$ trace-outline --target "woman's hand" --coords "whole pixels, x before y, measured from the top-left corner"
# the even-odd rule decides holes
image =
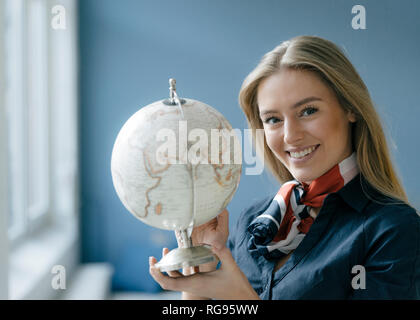
[[[229,232],[229,214],[226,208],[219,215],[208,222],[199,226],[194,228],[191,235],[192,244],[195,246],[205,244],[219,249],[225,246],[228,238]]]
[[[219,248],[226,246],[227,239],[229,234],[229,213],[227,209],[224,209],[219,215],[214,218],[206,223],[194,228],[191,235],[192,244],[193,246],[202,245],[208,245],[212,247]],[[207,272],[216,270],[217,265],[219,261],[214,261],[201,265],[198,267],[188,268],[183,270],[184,275],[188,275],[199,271],[203,272]]]
[[[230,250],[224,246],[221,248],[212,247],[213,253],[217,255],[221,262],[221,267],[217,270],[211,272],[197,273],[190,275],[184,275],[177,271],[168,272],[168,276],[163,274],[159,269],[154,266],[157,261],[154,257],[149,257],[149,271],[153,278],[160,284],[163,289],[168,290],[187,292],[198,297],[207,297],[217,299],[231,299],[246,300],[259,299],[258,295],[252,287],[246,277],[237,265],[232,256]],[[164,253],[165,255],[168,251],[165,247]]]

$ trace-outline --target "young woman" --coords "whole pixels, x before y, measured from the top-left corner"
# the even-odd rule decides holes
[[[415,209],[410,206],[403,188],[393,167],[381,124],[365,85],[355,69],[338,47],[329,41],[317,37],[301,36],[284,42],[266,55],[244,81],[239,95],[240,105],[246,116],[250,129],[264,129],[264,141],[255,141],[258,154],[281,184],[280,190],[243,211],[234,230],[228,239],[228,213],[225,209],[218,217],[193,230],[193,244],[210,244],[222,264],[217,270],[215,262],[200,267],[199,272],[192,271],[161,273],[154,265],[157,259],[150,257],[150,274],[166,290],[183,291],[183,299],[215,298],[220,299],[420,299],[420,218]]]

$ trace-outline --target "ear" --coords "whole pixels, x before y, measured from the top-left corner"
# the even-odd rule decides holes
[[[351,111],[348,111],[347,113],[347,117],[349,121],[349,122],[354,123],[357,121],[356,115]]]

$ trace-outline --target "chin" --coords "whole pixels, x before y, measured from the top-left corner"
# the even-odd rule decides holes
[[[317,178],[318,178],[318,175],[314,175],[313,173],[311,174],[293,174],[294,179],[300,182],[304,182],[308,184]]]

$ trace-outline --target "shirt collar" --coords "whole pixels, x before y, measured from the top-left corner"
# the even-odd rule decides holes
[[[357,175],[343,187],[337,193],[348,205],[360,213],[365,207],[369,201],[368,195],[367,197],[366,192],[367,190],[370,194],[373,190],[369,185],[365,178],[360,174]]]

